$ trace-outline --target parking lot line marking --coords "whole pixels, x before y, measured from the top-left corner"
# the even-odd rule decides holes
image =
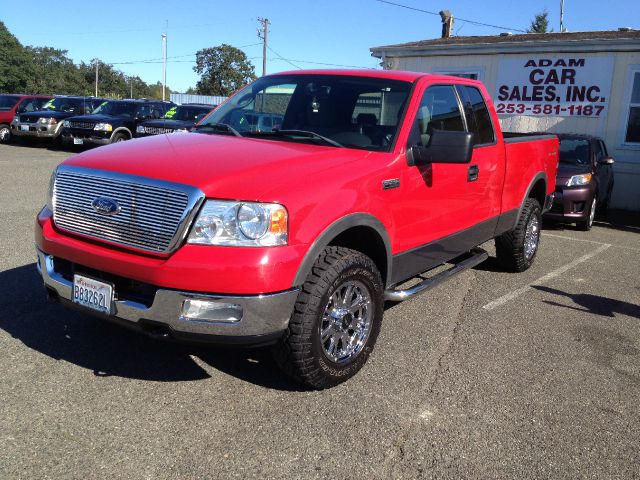
[[[540,285],[550,280],[559,276],[570,269],[588,260],[612,246],[609,244],[603,244],[595,250],[582,256],[563,266],[556,269],[516,290],[502,296],[490,302],[483,306],[483,309],[490,311],[499,307],[514,299],[530,290],[535,285]]]
[[[547,233],[543,233],[542,235],[562,239],[575,241],[595,244],[600,245],[610,245],[613,247],[620,248],[628,250],[640,252],[639,248],[630,247],[625,245],[608,244],[604,242],[600,242],[596,241],[565,236]]]

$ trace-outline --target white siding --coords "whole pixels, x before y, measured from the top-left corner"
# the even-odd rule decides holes
[[[522,132],[545,131],[556,133],[573,132],[601,136],[605,141],[610,153],[615,159],[615,186],[611,206],[617,208],[640,210],[640,145],[634,146],[622,145],[627,120],[629,83],[631,79],[629,73],[630,65],[640,65],[640,52],[617,52],[613,53],[588,53],[589,57],[615,55],[613,77],[607,116],[600,118],[548,116],[540,117],[517,115],[500,115],[501,126],[506,131],[518,131]],[[432,56],[394,57],[387,53],[386,60],[392,69],[439,73],[451,68],[455,73],[466,69],[479,72],[479,79],[483,81],[491,95],[495,94],[500,55]],[[509,55],[510,59],[520,57],[528,59],[535,51],[529,53]]]

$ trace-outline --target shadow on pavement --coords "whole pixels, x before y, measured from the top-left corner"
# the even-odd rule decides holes
[[[569,298],[577,305],[582,308],[575,307],[548,300],[544,300],[544,302],[551,305],[564,307],[569,309],[601,316],[615,317],[615,313],[623,314],[640,320],[640,306],[638,305],[601,296],[581,293],[577,294],[572,294],[556,289],[539,285],[534,285],[533,288],[542,291]]]
[[[203,362],[218,370],[245,381],[268,388],[291,391],[303,390],[280,372],[267,349],[248,349],[192,346],[155,340],[102,320],[66,308],[46,300],[42,284],[34,263],[0,272],[0,328],[29,347],[56,360],[62,360],[93,371],[96,376],[117,376],[142,380],[168,382],[201,380],[211,377],[191,356],[196,356]]]

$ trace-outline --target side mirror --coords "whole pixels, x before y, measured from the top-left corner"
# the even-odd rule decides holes
[[[606,157],[602,157],[598,162],[598,164],[605,165],[612,165],[615,163],[614,158],[609,156],[604,156]]]
[[[414,146],[407,150],[407,162],[409,166],[418,166],[433,163],[449,163],[462,164],[470,162],[473,150],[474,140],[474,134],[470,132],[456,131],[434,130],[431,135],[428,146]]]

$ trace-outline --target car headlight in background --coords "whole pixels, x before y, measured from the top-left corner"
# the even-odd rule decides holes
[[[586,185],[590,182],[592,178],[592,173],[576,175],[573,176],[567,181],[566,186],[579,186]]]
[[[94,127],[93,129],[96,131],[100,131],[111,132],[113,129],[112,125],[108,123],[97,123]]]
[[[188,132],[191,130],[184,128],[180,128],[182,129],[175,129],[173,133],[184,132]]]
[[[56,119],[52,117],[50,118],[40,118],[38,119],[38,123],[43,124],[49,124],[47,125],[58,124],[57,119]]]
[[[256,247],[286,245],[288,241],[288,216],[285,207],[278,204],[211,200],[207,200],[201,210],[192,228],[187,243],[226,246],[239,246]]]
[[[63,127],[65,128],[69,128],[70,126],[70,121],[66,120],[63,123]]]
[[[20,118],[17,114],[15,117],[14,115],[13,122],[14,123],[18,123],[20,122]]]
[[[138,125],[136,128],[136,132],[139,133],[144,133],[144,126],[142,125]]]

